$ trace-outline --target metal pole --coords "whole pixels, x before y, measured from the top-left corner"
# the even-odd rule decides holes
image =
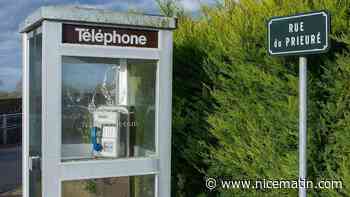
[[[306,190],[307,166],[307,58],[305,57],[299,57],[299,178],[300,184],[299,193],[299,197],[306,197]]]

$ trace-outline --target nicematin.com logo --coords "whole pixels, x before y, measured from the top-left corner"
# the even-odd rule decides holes
[[[269,180],[265,179],[257,180],[237,180],[230,178],[217,178],[207,177],[205,180],[205,187],[211,191],[218,189],[222,189],[226,190],[233,189],[296,189],[303,188],[312,189],[310,188],[317,189],[342,189],[343,185],[341,180],[322,180],[315,183],[315,182],[303,179],[295,180]]]

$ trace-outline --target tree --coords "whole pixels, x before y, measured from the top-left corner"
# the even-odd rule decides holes
[[[182,12],[183,14],[183,9],[180,8],[179,4],[179,0],[156,0],[156,4],[157,3],[161,13],[162,14],[166,16],[172,17],[176,16],[181,15]]]

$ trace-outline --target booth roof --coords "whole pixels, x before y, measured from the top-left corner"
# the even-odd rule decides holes
[[[24,22],[20,26],[20,31],[21,33],[30,31],[40,25],[42,21],[46,20],[68,22],[74,22],[117,25],[126,26],[145,27],[159,29],[176,29],[176,18],[157,15],[148,15],[135,13],[123,12],[119,12],[108,10],[78,7],[74,6],[46,6],[40,8],[26,18]]]

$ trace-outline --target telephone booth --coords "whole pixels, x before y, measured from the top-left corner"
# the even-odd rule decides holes
[[[50,6],[41,8],[28,17],[21,26],[23,46],[23,197],[170,197],[171,140],[172,56],[172,32],[176,27],[176,19],[168,17],[130,13],[125,13],[103,10],[61,6]]]

